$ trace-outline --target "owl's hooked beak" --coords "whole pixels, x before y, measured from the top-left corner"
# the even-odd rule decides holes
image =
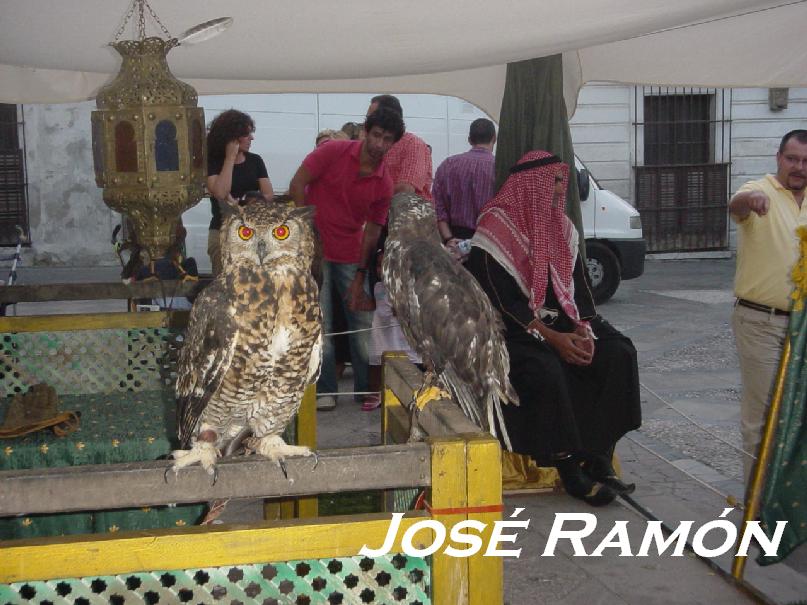
[[[266,243],[262,240],[257,243],[256,250],[259,259],[262,264],[268,252]]]

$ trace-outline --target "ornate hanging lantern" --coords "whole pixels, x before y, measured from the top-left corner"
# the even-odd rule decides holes
[[[204,110],[197,106],[198,95],[192,87],[174,77],[167,64],[166,54],[179,43],[160,22],[146,0],[134,0],[111,46],[122,56],[122,66],[116,78],[100,90],[96,100],[98,109],[92,113],[92,137],[96,184],[103,189],[103,200],[111,209],[125,214],[131,219],[137,243],[147,252],[151,260],[162,257],[174,242],[177,224],[182,213],[203,198],[206,173],[206,156]],[[135,9],[139,10],[139,39],[118,41]],[[160,26],[166,38],[145,36],[145,8]]]

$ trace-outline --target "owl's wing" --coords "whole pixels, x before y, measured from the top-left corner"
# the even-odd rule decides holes
[[[183,447],[187,446],[199,419],[212,395],[216,393],[231,362],[238,339],[237,328],[228,310],[229,304],[223,281],[215,280],[198,297],[192,309],[184,345],[181,350],[178,364],[176,388],[177,404],[177,422],[180,441]]]

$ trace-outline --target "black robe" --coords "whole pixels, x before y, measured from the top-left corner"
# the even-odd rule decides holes
[[[465,266],[475,277],[503,318],[506,328],[505,339],[510,357],[510,379],[521,400],[521,406],[503,405],[503,416],[515,452],[531,456],[541,464],[562,453],[609,455],[617,441],[627,432],[641,426],[641,414],[636,350],[630,340],[596,314],[592,296],[579,257],[574,269],[575,303],[581,318],[588,320],[596,337],[592,363],[586,367],[565,363],[551,346],[526,332],[526,327],[534,317],[527,298],[507,271],[486,252],[474,246]],[[549,279],[544,308],[558,311],[558,318],[542,320],[553,329],[562,332],[573,332],[574,324],[558,303]]]

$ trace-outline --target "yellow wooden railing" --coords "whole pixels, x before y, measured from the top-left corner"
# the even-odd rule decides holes
[[[376,548],[384,542],[392,515],[383,513],[317,518],[317,492],[311,490],[266,509],[267,521],[251,526],[207,526],[0,542],[0,594],[13,583],[93,576],[109,576],[157,570],[173,570],[293,560],[319,560],[336,557],[356,557],[364,545]],[[495,522],[502,518],[501,450],[497,441],[468,422],[451,401],[433,401],[421,411],[419,421],[427,435],[427,449],[421,444],[400,447],[423,453],[424,471],[410,487],[426,488],[426,510],[406,512],[391,551],[402,551],[401,536],[417,522],[429,518],[445,524],[448,534],[455,523],[468,519],[485,523],[484,546],[477,554],[462,558],[447,556],[444,545],[430,557],[430,602],[436,605],[496,605],[502,603],[503,569],[501,557],[483,556]],[[404,441],[408,433],[407,413],[400,403],[410,399],[418,379],[418,370],[404,359],[385,359],[383,428],[388,441]],[[155,327],[169,325],[170,315],[155,313],[106,314],[106,318],[75,316],[69,319],[7,318],[0,320],[0,331],[46,330],[115,327]],[[298,443],[316,447],[315,393],[311,387],[306,393],[297,424]],[[427,528],[415,534],[414,544],[419,548],[432,544],[435,535]],[[351,490],[349,478],[338,490]],[[461,550],[468,544],[454,544]],[[162,486],[154,484],[155,493]]]

